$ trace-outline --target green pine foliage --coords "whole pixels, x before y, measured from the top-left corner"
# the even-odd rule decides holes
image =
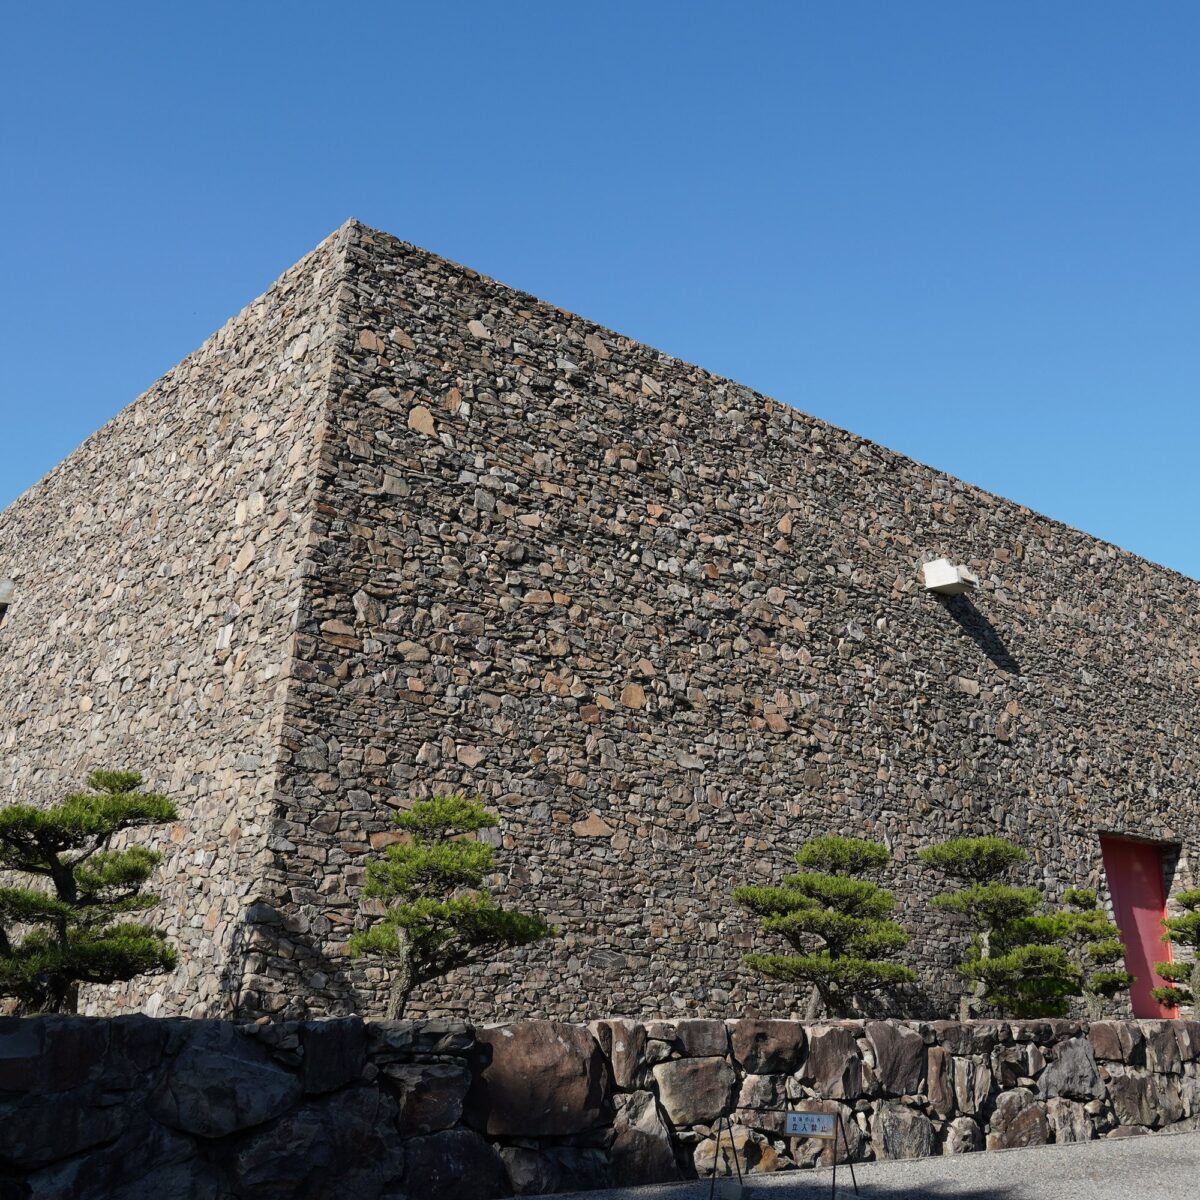
[[[1014,884],[1010,876],[1028,860],[1024,849],[997,837],[955,839],[921,851],[921,859],[963,885],[934,899],[936,907],[964,916],[975,932],[961,971],[974,985],[973,995],[963,995],[959,1015],[965,1021],[987,1003],[1007,1015],[1022,1018],[1066,1015],[1073,997],[1083,996],[1093,1020],[1101,1016],[1105,1002],[1132,984],[1132,976],[1118,966],[1125,955],[1118,931],[1099,908],[1094,890],[1070,887],[1064,895],[1064,907],[1047,913],[1038,913],[1044,899],[1038,889]]]
[[[364,896],[388,902],[387,913],[350,938],[351,955],[375,955],[384,959],[393,972],[387,1015],[391,1020],[401,1016],[414,988],[469,963],[491,959],[506,948],[524,945],[552,935],[554,931],[539,918],[505,910],[479,890],[493,867],[493,852],[490,845],[473,838],[480,830],[500,823],[479,801],[459,795],[440,795],[416,801],[410,810],[396,815],[396,824],[410,836],[407,841],[388,845],[383,857],[368,863]]]
[[[915,980],[911,969],[890,961],[907,945],[908,937],[889,916],[895,904],[892,894],[859,875],[876,873],[886,866],[889,856],[885,846],[868,840],[836,836],[813,838],[794,855],[802,871],[784,878],[782,886],[746,886],[735,888],[734,899],[762,918],[763,931],[784,938],[796,954],[747,954],[744,961],[770,978],[810,986],[809,1019],[815,1018],[819,1006],[830,1016],[849,1016],[858,996]]]
[[[1036,889],[1014,885],[1008,879],[1027,859],[1026,851],[1003,838],[987,837],[954,839],[921,850],[922,861],[963,885],[934,898],[935,907],[964,916],[975,932],[960,970],[974,985],[973,994],[960,997],[960,1019],[967,1020],[986,1004],[992,1004],[1006,1014],[1018,1017],[1054,1015],[1066,1010],[1066,996],[1078,985],[1078,978],[1065,950],[1058,946],[1030,944],[1030,939],[1018,933],[1022,923],[1033,917],[1042,897]]]
[[[1159,977],[1167,981],[1166,985],[1152,989],[1152,994],[1163,1004],[1173,1008],[1182,1005],[1200,1007],[1200,888],[1181,892],[1175,899],[1185,911],[1183,915],[1163,921],[1166,932],[1163,941],[1175,943],[1190,950],[1192,961],[1166,962],[1156,963],[1154,968]]]
[[[1047,922],[1048,939],[1064,947],[1078,973],[1089,1018],[1095,1020],[1103,1018],[1106,1003],[1133,985],[1135,979],[1124,967],[1125,945],[1120,939],[1120,931],[1100,909],[1096,891],[1084,888],[1069,888],[1064,892],[1062,909],[1041,920]]]
[[[0,886],[0,994],[15,999],[20,1011],[74,1011],[80,983],[111,983],[172,968],[177,958],[162,933],[146,925],[122,919],[154,907],[158,897],[143,890],[161,856],[144,848],[110,849],[111,838],[119,832],[175,819],[176,807],[166,796],[139,791],[143,778],[134,771],[95,771],[86,780],[91,791],[71,794],[58,804],[47,808],[19,804],[0,809],[0,869],[49,881],[49,886]]]

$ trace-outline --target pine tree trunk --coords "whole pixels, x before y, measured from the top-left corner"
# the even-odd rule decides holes
[[[402,1018],[415,983],[408,942],[401,932],[398,936],[400,944],[400,952],[393,961],[389,992],[385,1013],[386,1020],[398,1020]]]
[[[813,1022],[819,1014],[821,997],[815,984],[810,991],[807,1006],[805,1018],[807,1022]]]

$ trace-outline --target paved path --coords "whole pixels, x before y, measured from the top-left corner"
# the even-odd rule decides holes
[[[859,1164],[855,1167],[861,1200],[1192,1200],[1200,1198],[1200,1133],[1148,1136],[899,1162]],[[805,1171],[753,1177],[744,1194],[745,1200],[822,1200],[830,1195],[830,1171]],[[572,1200],[708,1200],[709,1182],[570,1193]],[[838,1200],[852,1200],[854,1194],[848,1169],[838,1168]]]

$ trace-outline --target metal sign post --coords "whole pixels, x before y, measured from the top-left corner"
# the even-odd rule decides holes
[[[785,1134],[790,1137],[827,1139],[832,1141],[833,1159],[833,1169],[831,1191],[831,1200],[837,1200],[838,1137],[839,1133],[848,1156],[851,1151],[840,1111],[834,1113],[807,1111],[785,1111]],[[854,1192],[858,1194],[857,1183],[852,1162],[848,1159],[847,1164],[850,1168]]]
[[[726,1196],[731,1200],[735,1197],[742,1197],[743,1179],[731,1122],[729,1116],[725,1115],[718,1119],[716,1128],[717,1136],[709,1195],[709,1200],[716,1196],[717,1171],[720,1160],[720,1152],[723,1126],[728,1135],[730,1147],[737,1176],[736,1191],[723,1187],[721,1195],[723,1200]]]

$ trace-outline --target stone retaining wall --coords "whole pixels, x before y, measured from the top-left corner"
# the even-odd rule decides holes
[[[751,1173],[806,1168],[829,1161],[828,1142],[783,1138],[781,1108],[800,1106],[842,1113],[853,1160],[892,1159],[1200,1128],[1200,1022],[844,1022],[816,1025],[770,1020],[598,1021],[586,1026],[544,1021],[474,1028],[456,1019],[366,1023],[356,1019],[248,1025],[172,1019],[48,1017],[0,1020],[0,1199],[152,1200],[310,1200],[335,1195],[352,1200],[463,1200],[690,1178],[710,1172],[715,1158],[714,1122],[728,1114],[743,1164]]]

